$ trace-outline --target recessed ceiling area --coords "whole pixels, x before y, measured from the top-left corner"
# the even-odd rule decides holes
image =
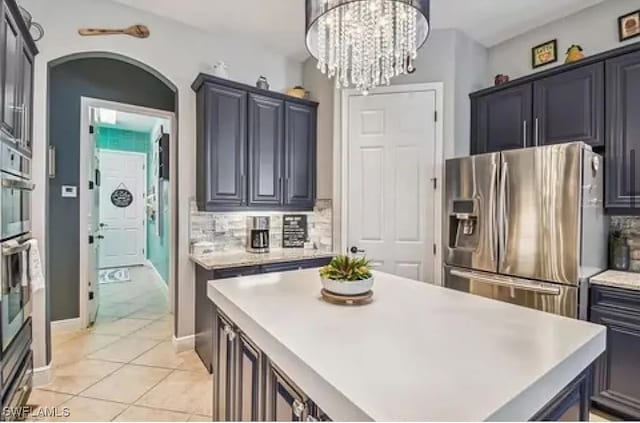
[[[308,57],[304,44],[305,0],[190,0],[186,1],[164,0],[113,0],[125,5],[172,19],[215,34],[233,34],[254,43],[258,40],[266,47],[292,58],[303,60]],[[532,29],[599,3],[605,0],[431,0],[431,17],[432,27],[436,29],[455,29],[460,30],[487,48]]]

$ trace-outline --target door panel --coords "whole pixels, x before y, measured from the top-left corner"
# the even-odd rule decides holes
[[[534,145],[532,139],[532,84],[525,84],[495,93],[472,99],[472,105],[473,109],[471,151],[473,155],[526,147]]]
[[[282,162],[281,158],[284,148],[284,102],[253,94],[249,95],[249,156],[250,160],[248,172],[249,178],[249,206],[269,205],[278,206],[282,205],[283,195]]]
[[[90,182],[90,187],[89,194],[90,196],[88,208],[89,212],[88,220],[89,224],[89,234],[93,239],[93,243],[88,244],[88,291],[89,295],[88,304],[88,316],[89,324],[95,323],[97,316],[99,302],[100,286],[99,280],[101,235],[100,226],[100,183],[101,185],[99,155],[96,148],[95,127],[88,137],[89,144],[88,147],[88,159],[90,160],[89,173],[87,178]],[[90,119],[92,126],[95,121],[95,109],[90,108]]]
[[[216,331],[218,339],[216,343],[217,349],[215,356],[217,360],[216,367],[214,374],[216,382],[215,390],[217,397],[215,402],[217,406],[215,411],[217,414],[217,421],[232,421],[237,420],[233,410],[235,386],[234,363],[236,351],[236,345],[235,334],[232,323],[218,313],[216,313]]]
[[[445,287],[513,304],[574,318],[578,318],[578,288],[539,282],[508,277],[487,273],[445,266]]]
[[[27,46],[23,44],[21,47],[22,59],[22,65],[20,74],[21,82],[21,107],[19,131],[19,137],[23,148],[31,151],[32,147],[32,128],[33,106],[33,83],[34,73],[33,62],[34,58]]]
[[[314,107],[285,102],[285,120],[286,124],[285,133],[285,205],[301,208],[310,209],[314,207],[316,187],[316,111]]]
[[[433,91],[409,93],[379,94],[351,97],[349,105],[349,121],[348,211],[348,247],[355,246],[364,251],[366,255],[378,269],[424,281],[433,282],[434,204],[435,200],[432,178],[436,176],[434,165],[435,154],[435,123],[432,117],[435,113],[435,95]]]
[[[262,399],[263,391],[263,357],[261,351],[241,332],[238,345],[237,394],[235,402],[238,408],[236,419],[240,421],[258,421],[262,420],[262,411],[263,403]]]
[[[444,238],[445,251],[444,258],[445,262],[452,265],[493,272],[498,271],[497,236],[496,224],[497,204],[497,187],[500,158],[499,153],[492,153],[465,158],[447,160],[445,167],[446,200],[445,207]],[[472,219],[473,225],[471,233],[465,235],[464,228],[465,221],[459,218],[468,217]]]
[[[19,135],[18,127],[21,108],[19,93],[19,89],[21,57],[20,40],[18,28],[13,18],[6,5],[3,4],[4,13],[2,19],[2,28],[1,33],[4,37],[1,51],[4,55],[0,64],[3,69],[0,73],[3,77],[2,82],[2,112],[0,118],[0,127],[12,137],[16,139]]]
[[[607,129],[606,160],[607,164],[606,169],[607,174],[606,207],[619,209],[623,212],[636,212],[640,207],[640,126],[638,118],[640,114],[640,52],[635,52],[606,61]]]
[[[592,65],[580,68],[536,81],[534,85],[534,136],[538,145],[547,145],[563,143],[574,141],[582,141],[594,146],[604,146],[604,63],[597,63]]]
[[[100,157],[102,187],[100,191],[100,214],[102,227],[101,232],[103,237],[100,249],[100,264],[102,268],[124,266],[141,265],[146,262],[146,208],[145,199],[146,185],[145,154],[140,154],[101,150]],[[111,200],[111,196],[114,191],[123,188],[129,190],[133,195],[133,201],[129,207],[116,207]]]
[[[213,211],[218,207],[236,207],[246,204],[246,179],[247,121],[247,94],[242,91],[212,84],[207,84],[204,89],[204,96],[200,95],[199,100],[204,102],[200,125],[204,132],[202,139],[205,145],[199,145],[198,154],[204,154],[201,162],[198,179],[201,184],[199,188],[201,207],[207,210]]]
[[[267,372],[266,395],[266,410],[265,421],[303,421],[307,412],[307,399],[301,391],[296,387],[277,369],[272,365],[267,365]]]
[[[499,236],[499,273],[526,278],[577,285],[579,281],[579,235],[581,218],[582,150],[580,143],[571,143],[502,153],[501,174],[498,209],[500,218],[498,224],[501,229]]]

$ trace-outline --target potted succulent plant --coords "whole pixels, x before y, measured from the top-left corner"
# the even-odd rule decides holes
[[[351,257],[344,255],[338,255],[327,265],[321,268],[319,272],[324,289],[332,293],[340,295],[358,295],[366,293],[372,289],[374,279],[369,267],[370,261],[365,258],[359,257]]]

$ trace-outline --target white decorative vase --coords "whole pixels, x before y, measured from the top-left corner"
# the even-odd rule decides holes
[[[374,282],[374,278],[373,276],[368,279],[355,281],[340,281],[322,278],[321,281],[324,289],[334,294],[349,296],[353,296],[365,294],[371,290]]]
[[[217,77],[222,78],[228,78],[228,68],[227,64],[222,61],[217,62],[213,67],[212,74]]]

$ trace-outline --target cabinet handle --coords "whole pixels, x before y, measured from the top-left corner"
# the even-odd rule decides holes
[[[308,422],[318,422],[319,420],[319,419],[315,417],[310,414],[304,419]]]
[[[534,129],[535,133],[535,144],[536,146],[540,145],[539,140],[539,119],[537,118],[535,118],[535,125]]]
[[[303,414],[306,409],[306,405],[298,399],[294,399],[293,403],[292,404],[292,409],[294,416],[301,419]]]
[[[527,147],[527,120],[524,120],[523,123],[523,147]]]
[[[49,145],[48,152],[48,175],[50,179],[54,179],[56,176],[56,150],[55,146]]]
[[[235,340],[236,334],[232,329],[230,325],[225,324],[223,331],[227,336],[227,338],[231,341]]]

